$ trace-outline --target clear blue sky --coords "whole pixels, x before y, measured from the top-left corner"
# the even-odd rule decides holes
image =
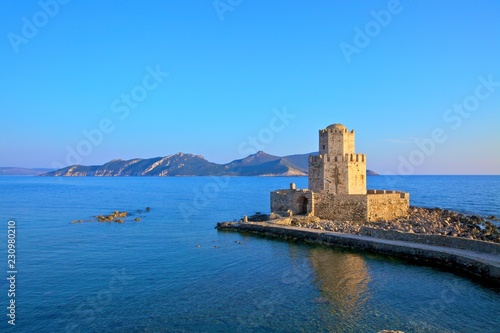
[[[278,156],[317,150],[318,130],[334,123],[341,123],[357,131],[357,151],[368,155],[368,167],[382,173],[435,174],[500,174],[500,1],[330,1],[198,0],[133,2],[44,0],[39,1],[2,1],[0,13],[0,78],[0,127],[1,133],[0,166],[41,167],[61,166],[78,158],[83,165],[101,164],[115,158],[156,157],[182,152],[200,154],[211,161],[225,163],[259,149]],[[294,115],[284,121],[276,118],[276,112]],[[93,143],[83,134],[85,130],[94,134]],[[79,156],[67,158],[71,149]],[[160,72],[154,79],[149,72]]]

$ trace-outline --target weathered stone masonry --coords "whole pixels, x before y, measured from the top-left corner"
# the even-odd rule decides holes
[[[332,220],[373,221],[382,220],[388,220],[407,215],[409,206],[409,193],[385,190],[366,190],[366,154],[355,154],[355,130],[348,131],[346,127],[340,124],[333,124],[324,129],[319,131],[319,156],[309,156],[309,189],[296,189],[293,183],[289,189],[271,192],[271,212],[281,214],[294,214],[299,215],[306,214]]]

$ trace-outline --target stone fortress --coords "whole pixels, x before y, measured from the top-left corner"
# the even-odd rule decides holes
[[[346,127],[340,124],[333,124],[319,131],[319,156],[309,156],[309,174],[308,179],[309,189],[296,189],[295,184],[291,184],[289,189],[279,190],[271,192],[271,213],[283,215],[308,215],[330,220],[359,221],[367,221],[390,220],[408,215],[409,203],[409,193],[387,190],[366,190],[366,154],[355,154],[355,135],[354,130],[349,131]]]

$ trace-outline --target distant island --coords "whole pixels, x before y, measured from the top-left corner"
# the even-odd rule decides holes
[[[29,175],[34,176],[44,174],[52,171],[55,169],[43,168],[31,168],[11,167],[0,167],[0,177],[1,175],[8,176],[17,176],[24,175],[28,176]]]
[[[260,151],[242,159],[236,160],[226,164],[219,164],[208,161],[203,156],[183,153],[161,157],[145,159],[136,159],[126,160],[116,159],[99,166],[91,166],[75,165],[42,174],[40,176],[307,176],[309,155],[317,155],[317,153],[293,155],[281,157],[272,155]],[[367,176],[379,175],[367,169]]]

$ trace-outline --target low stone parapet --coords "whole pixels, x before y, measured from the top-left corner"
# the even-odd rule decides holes
[[[376,238],[403,241],[448,247],[452,248],[469,250],[479,252],[494,254],[500,254],[500,244],[476,240],[445,236],[413,233],[408,233],[395,230],[388,230],[366,227],[362,227],[360,231],[360,235],[370,236]]]

